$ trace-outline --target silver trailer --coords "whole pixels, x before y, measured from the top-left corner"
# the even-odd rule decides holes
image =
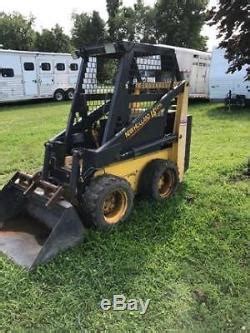
[[[70,54],[64,53],[30,52],[28,51],[0,50],[0,103],[25,100],[48,98],[53,98],[58,101],[66,99],[72,99],[74,94],[74,88],[76,84],[80,61],[74,60]],[[180,70],[183,74],[184,79],[190,82],[190,90],[189,97],[194,98],[208,98],[208,81],[211,57],[210,53],[184,48],[176,47],[165,45],[161,45],[175,50]],[[151,57],[145,66],[142,59],[139,59],[138,66],[143,75],[150,81],[150,76],[154,77],[155,73],[150,73],[157,63],[161,69],[161,59],[156,57]],[[96,62],[94,58],[91,63],[95,68],[88,69],[83,88],[88,93],[89,79],[93,85],[95,79],[97,92],[98,90],[98,84],[96,74]]]
[[[30,52],[26,51],[4,50],[0,50],[0,103],[33,99],[52,98],[58,101],[66,99],[72,99],[74,92],[80,63],[79,60],[74,60],[70,54],[62,53]]]
[[[248,104],[250,103],[250,67],[247,65],[243,66],[241,70],[233,73],[227,73],[229,65],[228,61],[225,57],[225,50],[217,48],[213,50],[212,55],[211,68],[210,72],[209,87],[209,97],[211,101],[216,102],[226,102],[230,98],[234,102],[241,105]]]
[[[161,45],[175,50],[176,55],[180,70],[182,72],[184,79],[190,83],[189,94],[189,98],[204,98],[209,99],[209,75],[211,59],[211,52],[206,52],[200,51],[193,49],[178,47],[166,45]]]

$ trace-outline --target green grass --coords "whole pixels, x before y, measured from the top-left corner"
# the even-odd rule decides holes
[[[6,257],[0,256],[0,331],[36,330],[41,331],[130,331],[142,331],[235,332],[250,330],[249,321],[248,257],[250,209],[249,194],[249,180],[240,174],[248,162],[250,137],[250,109],[225,112],[221,105],[197,103],[190,106],[190,111],[193,115],[193,128],[191,166],[177,195],[165,203],[152,203],[137,201],[129,222],[106,234],[90,231],[87,242],[59,256],[52,262],[29,273],[14,265]],[[36,171],[43,162],[43,142],[64,127],[69,107],[67,103],[58,104],[51,103],[31,105],[0,107],[0,185],[4,184],[16,170]],[[143,316],[136,312],[100,311],[101,298],[111,298],[113,294],[123,294],[129,298],[151,299],[147,313]]]

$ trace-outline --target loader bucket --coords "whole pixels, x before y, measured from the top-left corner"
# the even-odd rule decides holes
[[[11,180],[0,192],[0,251],[10,258],[16,263],[30,270],[40,264],[48,261],[61,251],[74,246],[84,238],[85,230],[79,217],[75,209],[68,201],[63,200],[57,201],[52,207],[46,208],[47,198],[38,192],[34,192],[26,195],[24,189]]]

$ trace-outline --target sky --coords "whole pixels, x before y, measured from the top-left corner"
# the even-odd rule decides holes
[[[69,0],[71,1],[63,0],[45,0],[41,1],[33,0],[8,0],[6,1],[0,0],[0,11],[8,12],[17,11],[26,16],[32,15],[36,18],[35,25],[35,29],[40,30],[43,28],[51,28],[57,23],[63,27],[65,32],[69,34],[72,27],[71,18],[72,12],[86,12],[90,13],[94,10],[99,11],[102,18],[106,20],[107,19],[106,4],[106,0]],[[210,50],[218,44],[216,40],[216,28],[205,26],[203,29],[202,34],[209,37],[208,48]],[[135,3],[135,0],[123,0],[123,5],[130,6]],[[144,0],[144,4],[153,6],[156,0]],[[216,0],[210,0],[209,7],[216,4]]]

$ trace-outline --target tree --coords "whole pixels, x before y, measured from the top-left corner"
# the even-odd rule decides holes
[[[189,47],[202,50],[206,50],[206,38],[200,35],[201,30],[206,18],[206,7],[208,0],[174,0],[170,1],[162,0],[157,0],[155,7],[146,6],[143,0],[137,0],[133,7],[123,7],[121,1],[115,0],[107,0],[107,8],[109,15],[108,26],[109,24],[109,36],[111,40],[119,40],[123,39],[132,41],[169,44],[176,46]]]
[[[157,20],[156,21],[156,38],[159,43],[168,44],[175,46],[194,48],[202,50],[206,50],[206,38],[200,35],[201,30],[206,18],[206,12],[207,0],[201,0],[197,1],[191,0],[171,0],[173,1],[158,0],[155,7]]]
[[[135,31],[136,17],[133,8],[129,7],[123,7],[121,8],[120,8],[116,15],[112,20],[112,22],[114,30],[113,35],[110,35],[110,39],[113,40],[127,40],[131,41],[135,40]]]
[[[109,39],[113,41],[114,40],[122,40],[150,42],[155,42],[155,12],[153,8],[144,5],[144,0],[137,0],[133,7],[128,7],[122,6],[122,3],[118,1],[111,1],[107,0],[107,7],[109,15],[108,25],[109,27]],[[112,3],[116,8],[111,7]]]
[[[56,52],[71,52],[72,48],[71,44],[70,37],[66,35],[63,31],[63,28],[56,24],[55,27],[50,30],[47,29],[43,29],[41,33],[37,32],[36,35],[35,43],[34,47],[37,51]]]
[[[238,0],[236,1],[220,0],[218,8],[214,7],[210,10],[209,15],[210,25],[216,25],[219,32],[217,36],[218,38],[222,39],[218,46],[221,48],[226,48],[226,57],[229,61],[229,65],[228,72],[234,72],[237,70],[241,70],[243,65],[250,64],[250,32],[249,5],[249,0]]]
[[[105,22],[101,18],[97,11],[93,11],[92,15],[88,15],[87,13],[76,14],[75,12],[72,16],[73,23],[72,36],[72,41],[75,47],[79,48],[84,44],[89,44],[96,43],[104,41],[105,37]]]
[[[100,18],[99,12],[95,11],[93,11],[91,19],[90,30],[91,35],[94,36],[95,43],[102,42],[103,42],[106,37],[105,27],[105,23],[101,17]]]
[[[112,40],[116,40],[117,38],[117,29],[120,25],[119,24],[120,21],[117,20],[117,16],[122,5],[122,0],[106,0],[106,6],[109,17],[108,20],[108,24],[109,30],[109,38]]]
[[[32,17],[27,18],[19,13],[15,12],[11,14],[6,14],[0,11],[0,44],[3,44],[3,48],[7,49],[26,50],[32,50],[35,34],[33,28],[34,18]]]
[[[156,12],[155,8],[151,8],[150,6],[145,6],[144,1],[142,0],[137,0],[137,1],[134,6],[135,18],[136,16],[135,25],[135,37],[137,41],[149,43],[155,43],[156,41]]]

